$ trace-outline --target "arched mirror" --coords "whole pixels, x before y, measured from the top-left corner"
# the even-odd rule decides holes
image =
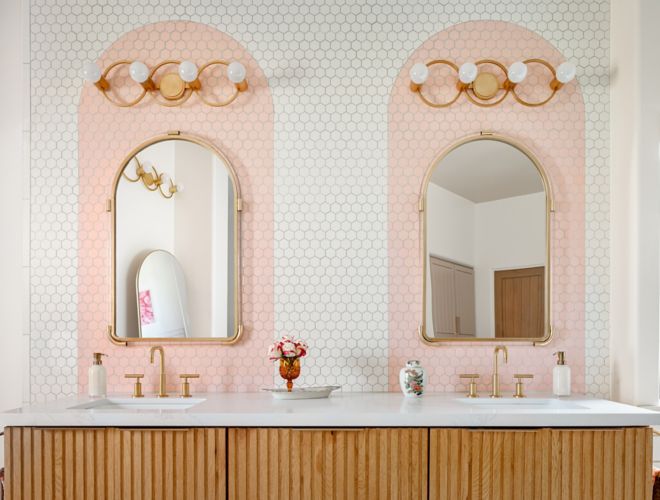
[[[541,165],[525,147],[506,138],[489,134],[471,138],[460,142],[435,161],[428,171],[422,187],[423,246],[424,252],[424,313],[422,335],[427,342],[455,341],[521,341],[543,343],[550,339],[550,218],[552,210],[552,197],[547,177]]]
[[[234,342],[241,332],[240,275],[240,190],[235,172],[225,157],[213,147],[196,138],[180,135],[168,135],[153,140],[131,152],[116,175],[111,206],[113,214],[113,322],[111,334],[113,341],[122,343],[142,341],[207,341]]]

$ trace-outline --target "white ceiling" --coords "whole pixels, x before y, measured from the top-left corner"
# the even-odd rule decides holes
[[[509,144],[494,140],[480,140],[465,144],[452,151],[437,164],[430,181],[474,203],[491,201],[544,191],[542,180],[533,162],[522,152]]]

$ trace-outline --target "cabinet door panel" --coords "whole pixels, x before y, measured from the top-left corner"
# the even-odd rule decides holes
[[[226,498],[226,452],[225,448],[226,428],[189,428],[159,429],[115,429],[115,445],[122,464],[118,468],[118,483],[121,489],[121,500],[137,500],[220,499]]]
[[[229,499],[335,499],[392,498],[418,500],[427,496],[427,451],[428,429],[345,429],[329,430],[270,428],[237,428],[228,430],[229,468]]]
[[[10,427],[5,429],[5,448],[7,480],[7,500],[77,500],[222,499],[226,498],[226,429],[206,428],[178,429],[48,428]]]
[[[456,307],[456,315],[458,319],[457,333],[461,335],[472,336],[476,336],[476,319],[475,292],[474,273],[472,269],[463,266],[455,265],[455,285]]]
[[[651,445],[652,431],[648,428],[626,428],[622,429],[565,429],[507,430],[432,429],[430,433],[430,499],[533,499],[546,500],[573,499],[645,499],[650,497],[652,485],[651,478]]]
[[[114,429],[50,428],[8,427],[5,431],[5,443],[7,500],[44,500],[71,499],[100,500],[117,498],[115,488],[116,482],[113,476],[114,465],[116,460],[113,435]]]

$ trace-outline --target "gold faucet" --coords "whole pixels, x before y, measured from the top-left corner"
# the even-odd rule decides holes
[[[163,348],[160,346],[153,346],[150,350],[150,361],[152,365],[154,362],[154,354],[157,350],[160,354],[160,367],[159,386],[159,390],[158,397],[161,398],[168,397],[168,394],[166,392],[166,386],[165,363],[165,356]]]
[[[498,360],[498,353],[502,350],[504,357],[504,362],[508,364],[508,350],[506,346],[502,345],[499,345],[494,348],[494,369],[492,377],[492,389],[491,398],[501,398],[500,387],[499,375]]]

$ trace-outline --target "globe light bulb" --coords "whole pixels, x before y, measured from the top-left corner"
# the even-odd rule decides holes
[[[198,75],[198,68],[192,61],[186,60],[180,63],[178,71],[180,78],[185,82],[189,83],[193,82],[197,79]]]
[[[89,62],[84,65],[83,71],[83,76],[85,80],[91,83],[96,83],[100,81],[102,74],[100,69],[95,62]]]
[[[244,81],[246,77],[246,70],[244,66],[239,62],[234,61],[228,65],[227,70],[227,76],[229,80],[235,84],[238,84]]]
[[[515,84],[522,82],[526,78],[528,70],[526,64],[520,61],[518,61],[511,64],[508,69],[507,73],[507,77],[509,81]]]
[[[461,65],[459,69],[459,80],[464,84],[469,84],[473,82],[476,78],[478,73],[478,69],[476,65],[472,62],[468,62]]]
[[[572,63],[567,61],[563,63],[557,68],[556,73],[556,78],[560,83],[565,84],[569,82],[575,78],[576,74],[576,66]]]
[[[143,63],[139,61],[134,61],[129,68],[129,73],[132,79],[136,82],[141,84],[147,81],[149,77],[149,70],[147,66]]]
[[[414,83],[418,85],[422,85],[427,79],[429,75],[429,70],[426,64],[421,63],[417,63],[412,66],[410,73],[410,80]]]

